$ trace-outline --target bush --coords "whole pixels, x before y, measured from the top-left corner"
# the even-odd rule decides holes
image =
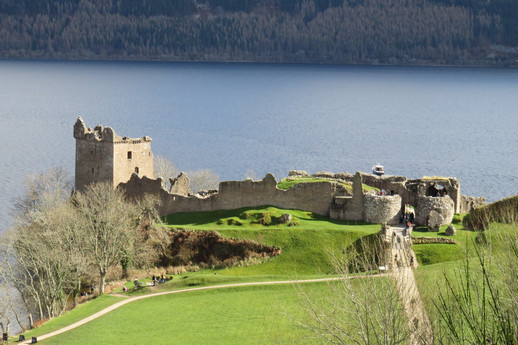
[[[268,225],[272,224],[272,218],[270,212],[265,212],[264,214],[263,212],[261,219],[259,220],[260,224],[264,225]]]

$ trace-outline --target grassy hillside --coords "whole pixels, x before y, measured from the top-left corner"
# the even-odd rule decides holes
[[[223,275],[274,275],[291,276],[332,274],[333,270],[329,255],[339,255],[346,248],[362,237],[377,233],[380,229],[380,225],[359,223],[358,225],[345,221],[333,220],[305,211],[279,209],[265,206],[257,209],[245,208],[236,210],[192,213],[178,213],[167,216],[166,221],[169,226],[194,230],[215,230],[225,237],[254,240],[260,243],[282,248],[282,254],[269,260],[263,264],[246,267],[235,267],[217,271]],[[284,213],[292,214],[291,224],[275,224],[277,219]],[[264,218],[271,218],[270,225],[262,225]]]

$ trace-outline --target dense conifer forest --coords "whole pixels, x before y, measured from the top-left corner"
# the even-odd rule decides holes
[[[36,0],[0,0],[0,57],[25,58],[178,60],[197,61],[246,61],[269,62],[411,64],[518,65],[518,1],[514,0]]]

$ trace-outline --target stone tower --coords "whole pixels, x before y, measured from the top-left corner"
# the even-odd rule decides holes
[[[109,182],[115,187],[122,182],[127,182],[133,173],[137,173],[140,177],[145,176],[150,178],[154,178],[153,166],[153,155],[151,151],[151,138],[146,136],[138,139],[134,139],[126,137],[120,137],[109,127],[96,126],[93,130],[86,127],[84,122],[80,116],[74,126],[74,136],[76,143],[75,188],[80,191],[90,184],[100,182]]]

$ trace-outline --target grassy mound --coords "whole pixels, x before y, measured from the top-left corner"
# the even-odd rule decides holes
[[[516,223],[518,220],[518,195],[517,195],[477,208],[464,217],[463,223],[466,228],[479,231],[487,230],[491,223],[507,223],[505,224]]]

